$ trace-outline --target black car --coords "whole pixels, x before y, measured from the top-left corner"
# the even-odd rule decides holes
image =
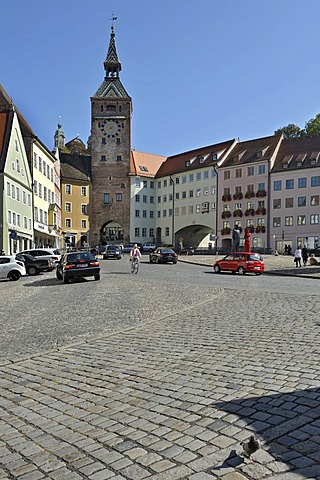
[[[53,262],[50,260],[38,258],[36,258],[28,254],[24,254],[20,253],[16,255],[16,259],[24,262],[27,274],[30,275],[36,275],[40,273],[41,272],[49,271],[50,272],[55,268]]]
[[[158,247],[154,252],[150,253],[149,258],[150,263],[168,263],[172,262],[173,264],[177,264],[178,257],[176,253],[173,249],[161,247]]]
[[[118,245],[108,245],[103,255],[103,259],[105,259],[114,258],[119,260],[122,258],[122,254],[121,249]]]
[[[317,247],[316,247],[312,249],[309,250],[308,253],[309,256],[313,255],[317,257],[319,257],[320,255],[320,246],[319,246]]]
[[[63,255],[57,265],[56,275],[59,280],[63,280],[63,283],[68,283],[70,279],[88,277],[93,276],[95,280],[100,280],[100,266],[99,262],[92,253],[88,252],[71,252]]]

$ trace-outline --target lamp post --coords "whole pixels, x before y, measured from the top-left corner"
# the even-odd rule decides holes
[[[170,176],[170,183],[172,186],[172,227],[171,225],[172,231],[172,244],[174,248],[175,246],[175,230],[174,232],[175,226],[175,182],[171,175]]]
[[[274,244],[274,253],[276,256],[276,236],[277,235],[273,234]]]

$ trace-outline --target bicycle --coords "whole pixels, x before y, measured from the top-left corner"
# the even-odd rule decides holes
[[[136,257],[135,256],[132,260],[131,265],[131,271],[132,275],[133,273],[137,274],[139,269],[139,259]]]

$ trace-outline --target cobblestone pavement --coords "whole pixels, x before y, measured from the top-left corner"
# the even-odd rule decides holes
[[[283,278],[283,287],[273,291],[259,281],[265,277],[211,276],[232,281],[230,288],[209,280],[184,292],[167,275],[178,274],[192,280],[203,274],[200,267],[178,263],[177,270],[159,266],[159,281],[144,280],[142,265],[134,287],[139,292],[137,303],[131,302],[132,323],[124,323],[118,331],[113,323],[99,338],[87,338],[60,349],[43,352],[25,359],[3,360],[0,367],[0,479],[38,480],[43,479],[138,480],[142,479],[163,480],[211,480],[215,479],[232,480],[293,480],[320,479],[320,371],[319,358],[320,342],[319,303],[315,286],[298,298],[300,278],[295,288],[292,279]],[[111,273],[102,277],[102,281],[66,286],[65,299],[84,287],[107,288],[116,295],[118,285],[126,285],[127,299],[130,298],[129,281],[133,277]],[[260,438],[263,447],[253,455],[254,462],[242,459],[240,443],[253,433]],[[142,288],[149,298],[149,308],[139,304]],[[260,289],[245,287],[252,280]],[[79,309],[90,303],[90,297],[85,299]],[[174,301],[180,293],[180,308]],[[78,319],[86,314],[82,309]]]

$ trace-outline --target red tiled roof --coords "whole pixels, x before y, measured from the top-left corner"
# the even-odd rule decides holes
[[[158,155],[151,154],[140,152],[134,150],[131,152],[130,171],[130,175],[136,175],[143,176],[154,177],[161,166],[166,159],[166,157]]]
[[[236,140],[229,140],[224,142],[200,148],[166,158],[168,159],[163,163],[158,171],[156,176],[159,177],[176,173],[183,172],[196,168],[206,167],[216,165],[219,158],[222,154],[226,153],[235,141]],[[213,156],[216,155],[217,159]]]

